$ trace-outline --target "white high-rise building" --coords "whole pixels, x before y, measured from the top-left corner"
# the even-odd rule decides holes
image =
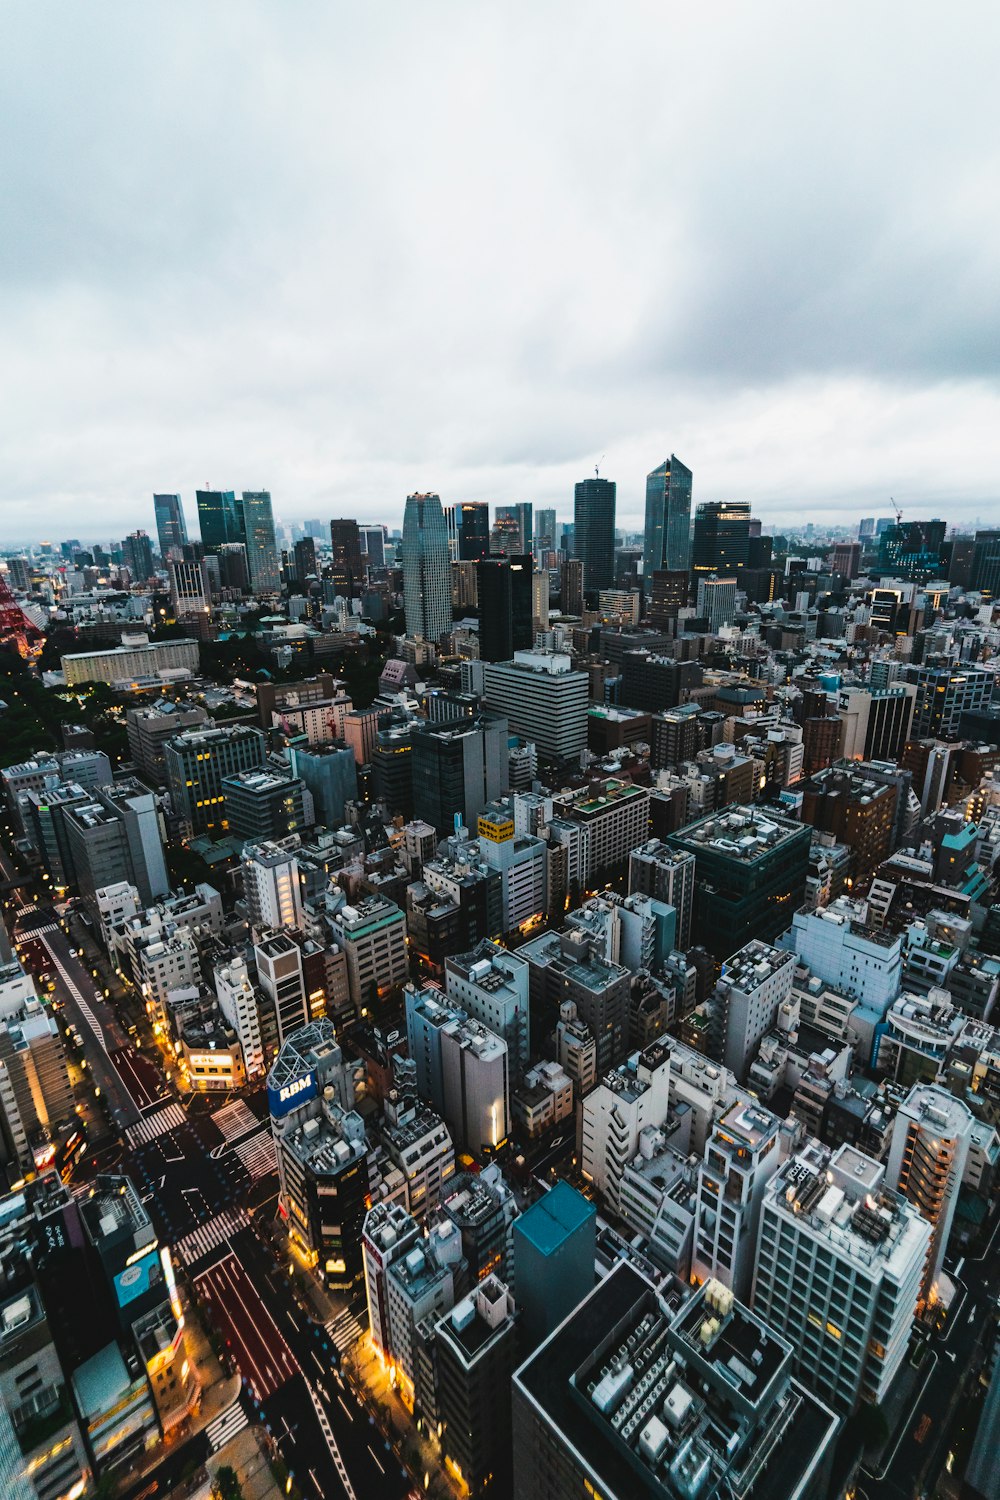
[[[913,1086],[894,1118],[886,1167],[887,1182],[910,1201],[932,1228],[923,1283],[923,1295],[931,1301],[935,1296],[934,1287],[946,1250],[976,1122],[967,1105],[939,1085],[920,1083]]]
[[[575,759],[586,746],[589,681],[587,673],[573,670],[571,657],[565,653],[541,650],[515,650],[513,662],[485,664],[485,704],[507,718],[511,732],[536,744],[541,752],[558,758]]]
[[[293,851],[276,843],[262,842],[244,846],[241,856],[244,892],[250,926],[255,930],[286,927],[302,928],[303,908],[298,866]]]
[[[507,1137],[509,1112],[508,1044],[478,1021],[470,1018],[450,1021],[441,1029],[441,1062],[443,1093],[443,1113],[457,1146],[477,1157],[497,1148]]]
[[[790,930],[780,940],[781,946],[792,949],[817,977],[882,1015],[902,987],[902,937],[877,930],[867,925],[867,905],[841,896],[829,906],[810,912],[795,912]]]
[[[303,969],[301,949],[288,934],[280,931],[263,932],[254,946],[254,955],[261,989],[271,1003],[276,1021],[278,1047],[282,1046],[289,1037],[312,1020]]]
[[[215,989],[221,1012],[227,1023],[236,1033],[242,1049],[245,1069],[248,1080],[265,1072],[265,1053],[261,1032],[257,994],[250,979],[245,957],[235,954],[229,961],[214,968]]]
[[[385,1360],[390,1360],[392,1351],[387,1280],[388,1271],[393,1261],[407,1254],[417,1242],[420,1232],[417,1223],[400,1203],[391,1201],[377,1204],[367,1214],[364,1224],[362,1241],[367,1303],[372,1344]]]
[[[739,1102],[727,1111],[716,1124],[707,1143],[703,1162],[699,1165],[692,1270],[701,1281],[714,1277],[730,1288],[740,1300],[747,1300],[751,1285],[762,1201],[766,1187],[780,1162],[779,1119],[760,1105]]]
[[[723,1040],[722,1061],[737,1078],[744,1082],[761,1040],[778,1023],[782,1008],[790,999],[796,965],[792,954],[755,939],[742,948],[723,964],[721,976],[711,1001]]]
[[[905,1199],[885,1186],[885,1167],[846,1143],[833,1153],[815,1141],[785,1163],[768,1184],[762,1205],[752,1303],[755,1313],[795,1346],[797,1372],[815,1392],[841,1411],[851,1411],[862,1397],[876,1404],[884,1398],[904,1360],[917,1307],[931,1227]]]
[[[449,1000],[506,1041],[512,1066],[518,1069],[526,1068],[529,1062],[528,995],[529,966],[523,958],[485,939],[471,952],[448,956],[445,961],[445,986]]]
[[[641,1132],[648,1126],[660,1126],[666,1120],[669,1108],[671,1052],[667,1042],[657,1041],[607,1074],[600,1083],[583,1101],[581,1170],[613,1211],[619,1212],[618,1193],[626,1164],[637,1152]]]

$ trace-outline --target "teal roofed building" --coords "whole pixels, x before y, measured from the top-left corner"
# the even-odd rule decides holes
[[[517,1304],[522,1311],[522,1333],[532,1348],[546,1338],[592,1290],[595,1278],[596,1209],[590,1201],[566,1182],[560,1181],[515,1221],[513,1228],[513,1262]]]

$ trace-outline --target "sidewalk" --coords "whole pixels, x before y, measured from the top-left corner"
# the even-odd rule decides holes
[[[207,1460],[209,1479],[198,1493],[197,1500],[210,1495],[212,1479],[219,1469],[228,1466],[236,1471],[245,1500],[283,1500],[284,1492],[277,1482],[264,1446],[256,1428],[245,1428],[238,1434],[218,1453]]]

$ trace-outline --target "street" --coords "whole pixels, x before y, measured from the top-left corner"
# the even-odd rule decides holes
[[[968,1422],[973,1400],[982,1360],[984,1343],[995,1320],[1000,1279],[997,1252],[999,1221],[981,1258],[961,1260],[950,1273],[959,1285],[956,1307],[942,1335],[932,1337],[926,1372],[906,1426],[896,1445],[891,1445],[877,1473],[862,1470],[862,1489],[873,1500],[911,1500],[919,1494],[933,1495],[945,1469],[949,1453],[956,1448],[962,1423]]]
[[[393,1500],[407,1493],[411,1482],[369,1414],[361,1406],[338,1370],[339,1353],[329,1332],[313,1322],[298,1304],[290,1280],[255,1234],[250,1217],[259,1205],[268,1213],[276,1191],[275,1160],[263,1093],[239,1100],[178,1097],[151,1059],[139,1052],[112,1005],[103,997],[51,908],[38,906],[22,916],[17,935],[41,940],[51,960],[57,998],[80,1031],[91,1076],[107,1098],[112,1125],[122,1140],[121,1169],[129,1172],[162,1240],[170,1245],[178,1274],[187,1276],[206,1317],[243,1380],[242,1406],[249,1421],[262,1424],[303,1490],[321,1496]],[[171,1452],[146,1480],[172,1484],[190,1462],[201,1463],[211,1451],[210,1439],[202,1432]]]

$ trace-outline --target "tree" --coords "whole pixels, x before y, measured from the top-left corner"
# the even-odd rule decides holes
[[[229,1464],[219,1468],[212,1483],[211,1493],[214,1500],[243,1500],[244,1493],[236,1472]]]

